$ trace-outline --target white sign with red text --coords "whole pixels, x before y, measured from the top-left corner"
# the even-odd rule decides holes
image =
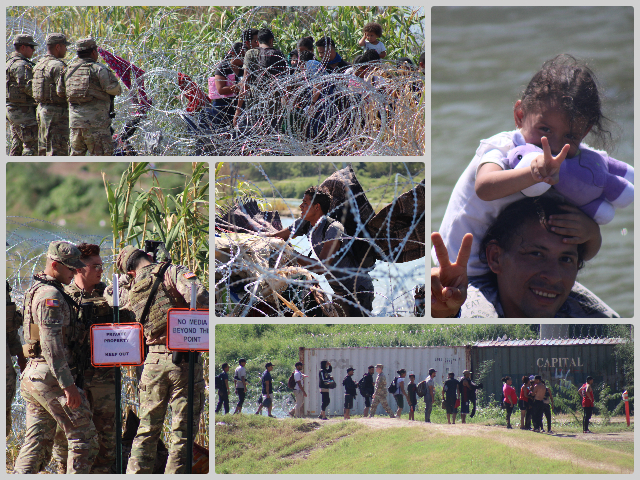
[[[169,350],[182,351],[209,351],[209,310],[201,310],[179,309],[169,309],[168,315],[167,332],[167,346]]]

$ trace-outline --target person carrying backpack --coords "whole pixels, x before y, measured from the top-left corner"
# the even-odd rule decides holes
[[[302,418],[303,405],[304,397],[307,397],[307,395],[303,385],[303,380],[307,375],[302,374],[303,363],[298,361],[295,365],[295,370],[292,375],[294,384],[292,388],[290,384],[288,387],[293,389],[294,394],[296,402],[294,408],[289,413],[289,415],[296,418]]]
[[[432,411],[432,407],[435,400],[435,382],[436,370],[432,368],[429,370],[429,374],[426,380],[426,392],[424,396],[425,404],[425,423],[431,423],[430,416]]]
[[[365,408],[363,413],[363,417],[366,418],[369,414],[369,410],[371,406],[371,399],[374,393],[374,382],[373,380],[374,366],[370,365],[367,372],[363,376],[358,383],[358,387],[362,396],[364,397],[365,401]]]
[[[327,420],[326,413],[326,409],[330,402],[329,390],[335,387],[335,381],[331,375],[332,367],[328,360],[323,360],[321,363],[321,369],[319,372],[319,387],[321,395],[321,412],[318,418],[323,420]]]
[[[224,405],[224,414],[229,414],[229,400],[228,396],[229,392],[228,377],[229,366],[228,363],[223,363],[222,368],[223,372],[216,377],[216,388],[218,391],[218,397],[219,399],[215,411],[216,415]]]
[[[245,73],[241,85],[241,91],[233,120],[233,127],[249,128],[259,123],[270,125],[274,132],[277,129],[282,108],[281,106],[282,90],[278,86],[278,77],[288,74],[289,68],[284,54],[279,50],[273,48],[274,42],[274,36],[270,29],[264,28],[258,31],[258,47],[247,51],[244,58],[244,69]],[[238,121],[243,108],[250,113],[245,119],[244,125],[239,125]],[[257,115],[263,116],[265,121],[260,121],[263,119]]]
[[[347,369],[347,374],[344,378],[342,383],[344,387],[345,391],[344,396],[344,419],[347,420],[350,418],[350,411],[353,407],[354,398],[357,394],[357,386],[353,379],[353,375],[355,370],[352,366]]]

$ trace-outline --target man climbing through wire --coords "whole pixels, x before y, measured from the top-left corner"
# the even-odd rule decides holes
[[[333,291],[333,302],[341,308],[343,316],[355,317],[370,316],[374,295],[373,283],[367,269],[359,267],[360,263],[343,243],[344,227],[340,222],[327,216],[330,208],[332,196],[326,188],[312,186],[306,190],[300,207],[301,211],[301,218],[288,228],[265,236],[276,237],[286,240],[306,233],[310,238],[310,242],[319,262],[301,255],[296,255],[299,264],[314,273],[325,275]],[[309,225],[303,224],[304,220],[308,221]]]

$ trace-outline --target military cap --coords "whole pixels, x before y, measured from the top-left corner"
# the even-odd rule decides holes
[[[38,45],[34,40],[32,35],[24,34],[19,34],[14,37],[13,45],[27,45],[36,46]]]
[[[50,45],[61,44],[69,45],[70,43],[67,39],[65,35],[62,33],[52,33],[47,36],[46,41],[46,45]]]
[[[77,41],[76,46],[76,50],[79,51],[89,50],[93,48],[97,47],[97,43],[95,41],[92,37],[88,37],[88,38],[81,39]]]
[[[116,260],[116,266],[119,271],[123,273],[127,273],[126,266],[127,268],[127,263],[132,254],[141,250],[129,245],[121,250]]]
[[[53,260],[61,263],[69,268],[84,268],[86,265],[80,261],[81,252],[76,246],[70,243],[62,241],[55,241],[50,243],[47,253],[47,257]]]

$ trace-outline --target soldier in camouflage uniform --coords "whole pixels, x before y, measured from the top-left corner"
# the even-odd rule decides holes
[[[65,97],[57,96],[57,84],[66,67],[66,63],[62,59],[66,56],[68,42],[65,35],[60,33],[53,33],[48,35],[46,40],[47,48],[47,55],[40,59],[33,70],[32,91],[34,100],[38,102],[37,117],[39,126],[38,151],[40,156],[64,156],[69,155],[69,115],[68,104]]]
[[[82,370],[83,388],[90,403],[94,424],[98,433],[99,452],[89,473],[108,474],[115,463],[116,442],[115,425],[116,401],[114,367],[96,368],[91,366],[89,345],[85,348],[79,351],[82,358],[79,366]],[[113,310],[104,295],[106,284],[100,281],[103,270],[103,265],[98,244],[82,244],[76,245],[82,254],[80,259],[86,266],[81,269],[77,269],[72,283],[64,287],[65,292],[71,296],[76,303],[84,305],[83,316],[91,318],[83,318],[84,328],[88,330],[91,324],[113,323]],[[58,473],[66,473],[67,457],[68,451],[66,437],[59,426],[54,439],[53,457],[56,463]]]
[[[30,61],[37,45],[31,35],[21,34],[14,38],[14,45],[15,51],[11,54],[6,66],[6,96],[7,120],[10,126],[12,140],[9,156],[33,156],[38,155],[38,123],[36,117],[36,103],[32,96],[31,85],[34,63]]]
[[[134,440],[126,473],[152,473],[156,455],[157,444],[161,434],[167,406],[171,405],[172,417],[169,455],[164,474],[186,473],[187,460],[186,455],[188,367],[188,355],[173,355],[167,348],[167,313],[170,308],[189,308],[191,281],[197,284],[197,308],[209,308],[209,292],[197,281],[197,277],[185,267],[166,264],[156,264],[141,250],[128,246],[120,252],[116,263],[119,270],[135,277],[130,293],[129,307],[144,326],[145,343],[150,347],[146,358],[140,384],[140,425]],[[204,382],[202,365],[198,361],[195,366],[193,417],[193,436],[197,435],[199,420],[204,404]],[[146,320],[142,319],[142,314],[148,299],[150,291],[157,278],[161,280],[155,297]]]
[[[81,253],[76,247],[66,242],[55,241],[49,245],[45,271],[34,276],[34,282],[25,295],[23,332],[25,340],[23,351],[29,362],[21,377],[21,394],[27,403],[25,440],[15,464],[14,472],[18,474],[36,473],[39,466],[41,450],[50,450],[57,422],[65,432],[69,446],[67,473],[89,473],[96,451],[90,443],[95,442],[96,434],[89,403],[83,391],[75,385],[75,372],[77,368],[72,359],[71,346],[86,335],[77,323],[77,309],[72,299],[65,294],[62,285],[71,283],[76,268],[85,266],[79,259]]]
[[[22,350],[22,345],[19,337],[18,330],[22,324],[22,316],[20,312],[16,310],[16,305],[12,300],[10,296],[11,288],[7,280],[6,309],[6,318],[7,336],[6,349],[7,349],[6,358],[6,437],[10,435],[12,422],[11,413],[11,407],[16,391],[16,374],[11,356],[17,356],[21,371],[25,370],[27,362]]]
[[[382,372],[383,368],[383,364],[376,364],[376,370],[378,374],[375,383],[375,389],[370,410],[369,418],[372,418],[375,414],[378,404],[381,404],[385,411],[389,414],[390,418],[395,418],[388,404],[387,397],[388,393],[385,376]]]
[[[93,38],[87,38],[78,41],[76,45],[78,58],[69,65],[57,84],[57,91],[58,95],[67,99],[69,103],[70,155],[75,156],[84,156],[88,151],[90,155],[113,156],[113,147],[112,134],[110,130],[111,122],[111,96],[121,95],[122,91],[121,85],[113,72],[105,66],[97,62],[98,58],[97,45]]]

